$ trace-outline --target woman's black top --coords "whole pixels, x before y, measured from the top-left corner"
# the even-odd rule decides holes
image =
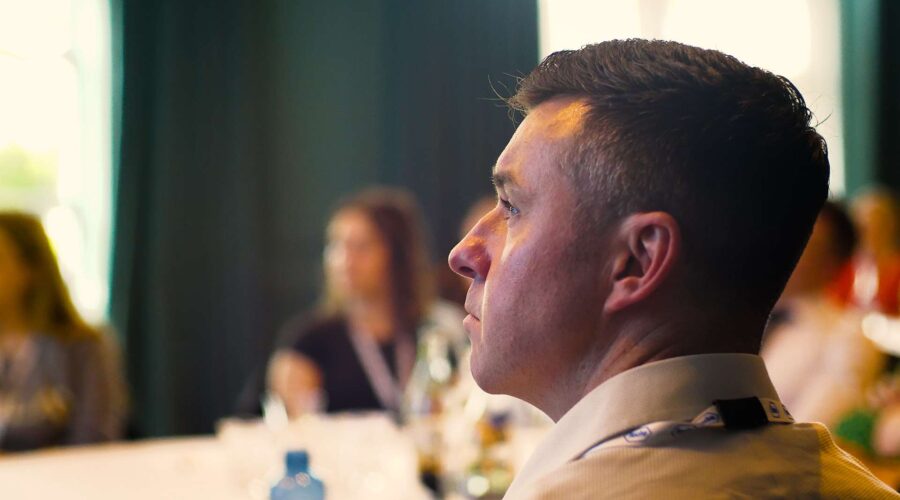
[[[293,322],[293,332],[284,332],[291,335],[293,339],[291,347],[294,351],[307,357],[316,363],[322,374],[323,389],[325,393],[325,411],[332,412],[371,410],[385,410],[371,384],[351,342],[349,328],[344,318],[332,317]],[[397,367],[394,341],[378,344],[392,374],[396,377]]]

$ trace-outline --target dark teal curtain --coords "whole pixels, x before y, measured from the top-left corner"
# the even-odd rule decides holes
[[[880,95],[882,100],[879,109],[880,141],[878,171],[878,179],[900,193],[900,3],[895,0],[882,0],[881,17],[883,21],[880,40],[882,63],[881,79],[882,83]]]
[[[900,3],[895,0],[841,0],[842,85],[843,91],[845,154],[847,193],[852,196],[865,187],[875,184],[883,184],[900,191],[900,92]]]
[[[436,260],[444,259],[466,205],[489,190],[489,169],[515,127],[491,88],[508,89],[537,62],[537,16],[535,2],[519,0],[472,0],[431,2],[370,0],[324,2],[289,0],[244,1],[232,0],[121,0],[113,3],[117,71],[120,76],[118,158],[111,318],[123,337],[134,408],[133,434],[141,436],[210,432],[216,420],[232,412],[239,392],[270,351],[277,326],[292,313],[310,305],[318,290],[323,225],[330,205],[340,196],[372,182],[407,186],[420,196],[432,233]]]

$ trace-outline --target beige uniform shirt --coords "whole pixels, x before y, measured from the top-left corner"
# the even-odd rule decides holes
[[[690,422],[717,400],[751,397],[778,399],[760,357],[746,354],[712,354],[674,358],[644,365],[617,375],[594,389],[559,420],[514,480],[505,498],[509,500],[534,499],[609,499],[790,498],[900,498],[859,463],[835,445],[827,429],[819,424],[770,424],[751,430],[736,431],[719,428],[701,428],[649,446],[596,446],[645,425],[661,421]]]

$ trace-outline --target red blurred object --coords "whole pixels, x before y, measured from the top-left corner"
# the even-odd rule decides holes
[[[860,258],[851,259],[839,274],[837,279],[828,289],[828,294],[841,304],[846,305],[852,304],[863,308],[876,310],[888,315],[896,316],[900,314],[900,254],[880,261],[876,267]],[[877,269],[877,275],[866,267]],[[869,279],[868,285],[861,282]],[[866,293],[866,288],[872,289]]]

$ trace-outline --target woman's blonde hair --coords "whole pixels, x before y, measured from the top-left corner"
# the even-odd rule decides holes
[[[59,267],[48,238],[39,219],[33,215],[14,211],[0,211],[0,231],[7,236],[22,264],[29,270],[30,283],[25,293],[24,301],[25,315],[33,331],[68,339],[97,336],[98,332],[86,323],[75,308],[60,272]]]
[[[402,330],[413,332],[424,317],[434,296],[434,287],[423,224],[419,215],[420,211],[414,197],[408,192],[400,188],[370,187],[339,201],[332,213],[331,218],[344,211],[359,211],[368,218],[384,241],[390,254],[388,275],[391,279],[391,293],[398,325]],[[340,315],[344,305],[343,300],[327,279],[324,294],[320,301],[320,312],[328,316]]]

